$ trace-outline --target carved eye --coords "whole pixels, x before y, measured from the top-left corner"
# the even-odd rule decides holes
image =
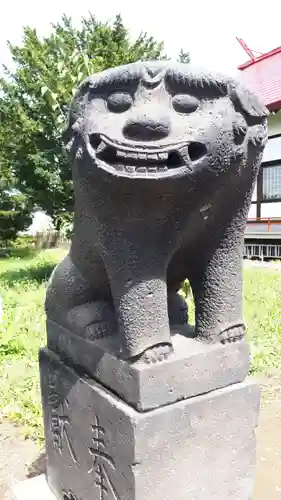
[[[130,94],[128,93],[119,92],[115,92],[108,97],[107,104],[108,109],[113,112],[117,113],[121,113],[127,111],[131,106],[133,102],[133,100]]]
[[[190,113],[195,111],[199,105],[199,100],[196,98],[187,94],[178,94],[173,97],[172,102],[173,106],[175,110],[176,111],[180,113]]]

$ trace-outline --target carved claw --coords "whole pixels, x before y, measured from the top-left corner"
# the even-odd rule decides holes
[[[244,323],[239,325],[234,325],[224,330],[220,335],[220,342],[224,344],[234,342],[241,340],[243,340],[245,335],[245,327]]]
[[[247,132],[247,126],[246,122],[244,123],[238,123],[234,124],[233,129],[234,136],[236,140],[239,138],[241,138],[241,142],[243,140]]]
[[[113,335],[116,330],[114,311],[108,303],[104,301],[96,301],[83,304],[72,308],[68,313],[66,317],[67,327],[76,334],[91,341]]]
[[[143,353],[139,356],[131,360],[131,363],[141,363],[150,364],[160,362],[165,360],[172,354],[173,350],[173,349],[172,345],[168,344],[162,344],[155,346],[148,349]]]

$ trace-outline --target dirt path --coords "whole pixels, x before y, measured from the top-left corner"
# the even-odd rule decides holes
[[[260,381],[263,386],[263,398],[258,429],[257,430],[257,471],[254,494],[254,500],[281,500],[281,379],[279,377],[274,379],[269,383],[265,381]]]
[[[40,451],[35,443],[29,439],[25,439],[20,428],[14,426],[8,422],[5,421],[0,424],[0,500],[12,500],[13,496],[11,493],[10,488],[17,483],[25,479],[32,474],[35,468],[40,473],[44,468],[44,464],[42,468],[42,458],[37,464]],[[28,470],[32,464],[34,464],[31,471]]]
[[[267,499],[274,500],[280,500],[281,496],[281,401],[271,403],[267,409],[261,413],[260,423],[257,434],[258,442],[258,449],[257,451],[258,461],[257,473],[254,494],[254,500],[263,500]]]
[[[269,383],[266,379],[259,381],[264,387],[264,393],[260,417],[260,421],[257,433],[258,446],[257,453],[258,459],[254,495],[253,500],[281,500],[281,379],[276,379]],[[40,451],[34,442],[28,439],[24,439],[20,429],[7,422],[0,423],[0,500],[14,500],[9,488],[18,482],[43,472],[45,467],[44,456],[40,455]]]

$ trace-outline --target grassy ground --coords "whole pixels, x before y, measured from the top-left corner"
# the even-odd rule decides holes
[[[38,347],[45,344],[45,323],[43,307],[46,281],[54,266],[62,257],[64,252],[60,250],[49,250],[38,253],[18,251],[13,252],[11,258],[0,259],[0,292],[3,302],[4,316],[0,326],[0,400],[1,416],[6,416],[13,421],[25,425],[26,434],[36,438],[42,438],[42,429],[38,372]]]
[[[252,366],[251,371],[255,373],[263,373],[267,375],[271,375],[280,374],[281,364],[281,270],[267,268],[253,267],[248,267],[244,269],[244,312],[247,328],[247,337],[251,346],[252,358]]]
[[[0,401],[1,415],[24,425],[26,433],[36,439],[42,439],[42,429],[39,384],[37,355],[39,347],[45,344],[45,323],[43,306],[46,282],[54,266],[65,255],[65,250],[48,250],[37,253],[17,250],[13,252],[11,256],[0,260],[0,288],[5,315],[0,325]],[[267,375],[275,373],[281,365],[281,272],[275,269],[255,267],[246,267],[245,272],[245,286],[244,290],[245,316],[248,329],[247,335],[252,347],[252,364],[251,371]]]

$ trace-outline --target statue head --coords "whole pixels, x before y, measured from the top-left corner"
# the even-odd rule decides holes
[[[267,110],[259,100],[240,83],[231,78],[193,68],[191,64],[172,63],[168,61],[150,61],[135,63],[106,70],[87,78],[81,85],[73,99],[70,110],[68,127],[64,136],[75,156],[78,152],[95,169],[97,174],[102,171],[119,178],[154,180],[180,178],[194,181],[201,172],[207,170],[216,177],[218,171],[226,171],[240,164],[249,165],[254,164],[266,141],[267,133],[266,122]]]

